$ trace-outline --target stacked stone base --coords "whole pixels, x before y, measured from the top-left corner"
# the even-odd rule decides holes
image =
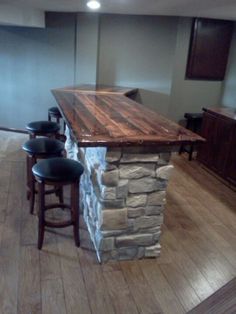
[[[113,259],[118,260],[123,260],[159,256],[161,248],[160,244],[161,226],[163,222],[163,215],[166,193],[167,183],[173,166],[169,164],[171,153],[165,148],[157,148],[153,152],[153,147],[105,148],[106,147],[88,148],[78,148],[74,141],[70,137],[68,128],[66,134],[67,138],[66,147],[68,157],[80,161],[85,166],[85,171],[81,179],[80,196],[80,203],[81,211],[99,261],[105,261]],[[91,245],[86,237],[83,236],[86,231],[82,229],[81,246],[87,246],[91,249]]]

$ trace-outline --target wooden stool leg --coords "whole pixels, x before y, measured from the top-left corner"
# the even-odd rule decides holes
[[[43,244],[45,227],[45,187],[44,182],[40,182],[39,184],[38,182],[39,189],[38,187],[39,193],[39,203],[38,220],[38,249],[41,250]]]
[[[27,154],[26,159],[26,164],[27,180],[27,190],[26,197],[28,201],[30,198],[30,169],[31,171],[30,166],[29,156]]]
[[[62,203],[64,203],[63,191],[63,187],[60,187],[58,193],[59,202]]]
[[[36,191],[35,190],[35,181],[34,177],[32,173],[32,168],[35,163],[35,158],[31,157],[29,157],[29,192],[30,210],[30,214],[33,214],[34,210],[35,196]]]
[[[192,156],[194,148],[194,146],[192,143],[190,146],[189,158],[188,159],[190,162],[192,160]]]
[[[78,182],[71,184],[71,212],[73,224],[73,229],[75,244],[78,248],[80,246],[79,227],[79,184]]]

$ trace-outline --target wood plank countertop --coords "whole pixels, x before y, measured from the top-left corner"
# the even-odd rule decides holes
[[[115,87],[100,85],[81,85],[51,90],[58,103],[60,110],[79,146],[84,147],[89,147],[104,146],[108,147],[125,146],[150,146],[154,145],[165,146],[173,146],[185,143],[199,142],[204,141],[204,139],[188,130],[169,120],[152,110],[151,110],[127,97],[137,92],[137,89],[133,89],[121,87]]]

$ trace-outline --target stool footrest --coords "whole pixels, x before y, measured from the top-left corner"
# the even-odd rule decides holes
[[[69,221],[55,222],[45,221],[45,226],[47,227],[58,228],[62,228],[73,225],[74,224],[72,220],[67,220]]]
[[[63,203],[51,203],[53,204],[47,205],[43,208],[45,208],[45,210],[47,210],[55,208],[64,208],[71,209],[71,206],[67,204]]]

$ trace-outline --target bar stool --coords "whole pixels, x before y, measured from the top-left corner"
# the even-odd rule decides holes
[[[34,208],[36,190],[35,189],[35,181],[34,177],[32,173],[32,168],[36,163],[38,159],[44,159],[52,157],[62,157],[64,149],[64,144],[58,140],[46,138],[39,138],[33,139],[27,141],[21,148],[27,153],[26,161],[27,167],[27,198],[30,202],[30,213],[33,214]],[[51,190],[53,191],[46,191],[51,193],[56,192],[59,197],[62,201],[63,195],[62,191],[57,191]]]
[[[56,121],[60,126],[60,120],[63,119],[63,118],[59,109],[57,108],[59,107],[52,107],[48,109],[48,121],[52,121],[53,118],[57,120]],[[63,135],[65,131],[65,127],[66,125],[64,119],[63,122]]]
[[[56,122],[46,121],[35,121],[28,124],[27,124],[26,128],[29,134],[31,140],[37,136],[39,136],[56,137],[60,129],[60,127]]]
[[[52,121],[52,118],[55,118],[57,123],[59,124],[60,123],[60,119],[62,119],[62,116],[59,109],[57,108],[59,107],[52,107],[48,109],[48,121]]]
[[[39,194],[38,227],[38,249],[41,249],[43,244],[45,227],[59,228],[63,228],[72,225],[74,235],[75,245],[79,247],[80,243],[79,234],[79,186],[80,178],[83,173],[84,169],[80,163],[76,161],[64,158],[50,158],[52,159],[42,160],[33,166],[32,170],[35,177],[38,183]],[[62,188],[66,185],[71,185],[71,204],[69,205],[62,202],[45,205],[45,185],[56,186]],[[70,209],[71,215],[70,219],[65,221],[57,222],[49,221],[45,219],[45,211],[54,208],[66,208]]]
[[[186,128],[194,132],[199,134],[200,132],[203,116],[203,114],[201,113],[186,113],[185,112],[184,117],[186,120]],[[194,148],[194,144],[190,144],[188,149],[185,145],[181,145],[180,147],[179,154],[180,154],[183,152],[187,152],[189,155],[189,161],[193,160],[192,159],[192,155],[195,147]]]

